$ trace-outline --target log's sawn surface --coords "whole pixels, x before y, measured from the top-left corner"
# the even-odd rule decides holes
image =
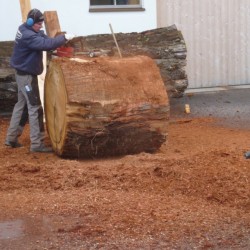
[[[168,93],[169,97],[182,97],[188,85],[188,77],[186,73],[187,55],[187,47],[183,36],[181,32],[175,25],[167,27],[144,31],[140,33],[133,32],[131,33],[117,33],[116,38],[123,57],[128,57],[142,55],[148,56],[153,59],[158,66],[164,83]],[[92,35],[83,37],[78,37],[69,42],[73,46],[77,54],[86,51],[90,52],[96,50],[102,53],[106,53],[110,56],[116,56],[117,50],[113,38],[111,34],[100,34],[96,35]]]
[[[167,131],[169,116],[169,103],[167,93],[158,68],[155,63],[151,58],[144,56],[137,56],[120,59],[116,58],[104,57],[83,59],[75,58],[55,58],[50,62],[45,82],[45,109],[47,129],[52,143],[53,148],[58,155],[67,158],[88,158],[113,156],[129,154],[133,154],[141,152],[155,152],[167,140]]]

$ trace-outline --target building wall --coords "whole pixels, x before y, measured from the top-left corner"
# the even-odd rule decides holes
[[[111,23],[115,33],[122,32],[139,32],[150,29],[154,29],[157,25],[156,10],[156,0],[143,0],[143,6],[146,11],[116,12],[89,12],[89,0],[70,0],[72,1],[64,0],[30,0],[32,8],[37,8],[43,11],[55,10],[57,11],[62,31],[67,31],[68,33],[72,33],[76,35],[81,36],[96,34],[110,33],[109,23]],[[22,22],[19,0],[0,0],[0,41],[14,40],[17,28]]]
[[[185,39],[188,51],[187,62],[187,71],[189,82],[189,88],[224,86],[246,84],[250,83],[250,0],[157,0],[157,7],[158,16],[157,23],[158,27],[168,26],[176,23],[177,28],[181,31]]]

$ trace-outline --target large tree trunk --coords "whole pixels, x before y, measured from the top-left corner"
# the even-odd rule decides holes
[[[148,57],[141,56],[118,59],[106,57],[82,59],[73,59],[59,58],[51,60],[45,82],[45,109],[47,129],[52,143],[53,148],[58,155],[69,158],[82,158],[112,156],[137,153],[142,152],[155,152],[166,140],[169,115],[169,105],[166,91],[158,69],[153,60]]]

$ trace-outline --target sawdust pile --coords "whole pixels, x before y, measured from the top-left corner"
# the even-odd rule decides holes
[[[20,141],[25,145],[21,149],[9,149],[3,145],[9,119],[1,119],[0,153],[0,201],[1,221],[22,218],[33,218],[33,227],[38,224],[37,234],[27,231],[25,236],[18,239],[17,243],[27,249],[37,246],[41,247],[67,249],[191,249],[195,248],[204,249],[214,248],[221,249],[250,249],[250,162],[242,157],[249,138],[249,131],[218,126],[211,118],[196,118],[188,120],[171,120],[170,124],[168,144],[161,148],[159,152],[155,154],[142,153],[138,155],[130,155],[118,158],[81,161],[60,159],[53,154],[29,153],[29,131],[28,126]],[[8,246],[4,241],[0,238],[0,246]],[[47,225],[45,229],[45,218]],[[25,225],[30,228],[30,224]]]

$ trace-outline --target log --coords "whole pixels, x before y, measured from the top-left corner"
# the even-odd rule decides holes
[[[140,32],[142,33],[120,33],[116,34],[117,41],[123,57],[128,57],[138,55],[145,55],[151,57],[158,66],[169,97],[181,97],[183,96],[188,85],[188,81],[186,71],[186,59],[187,51],[185,42],[181,32],[177,29],[175,25],[172,26],[156,29]],[[102,55],[115,56],[116,48],[112,35],[113,34],[97,34],[99,35],[82,36],[75,39],[67,44],[73,46],[75,50],[75,54],[82,55],[91,55],[95,56]],[[9,62],[13,49],[14,41],[6,41],[4,42],[0,42],[0,68],[11,70]],[[12,110],[17,98],[17,92],[10,92],[5,90],[0,92],[0,111]],[[60,28],[53,21],[53,26],[48,32],[53,36]]]
[[[17,101],[17,86],[15,78],[15,73],[14,69],[10,67],[10,57],[12,53],[13,49],[13,42],[7,41],[3,42],[0,42],[0,113],[3,114],[11,113],[15,104]]]
[[[0,68],[0,111],[1,113],[12,112],[13,108],[13,107],[17,101],[17,85],[15,81],[15,79],[14,70],[8,69]]]
[[[169,116],[169,103],[167,94],[158,68],[151,58],[144,56],[138,56],[119,59],[106,57],[82,59],[76,58],[53,58],[49,65],[45,81],[45,113],[47,130],[55,153],[64,158],[90,158],[114,156],[147,152],[156,152],[167,139],[167,131]]]

